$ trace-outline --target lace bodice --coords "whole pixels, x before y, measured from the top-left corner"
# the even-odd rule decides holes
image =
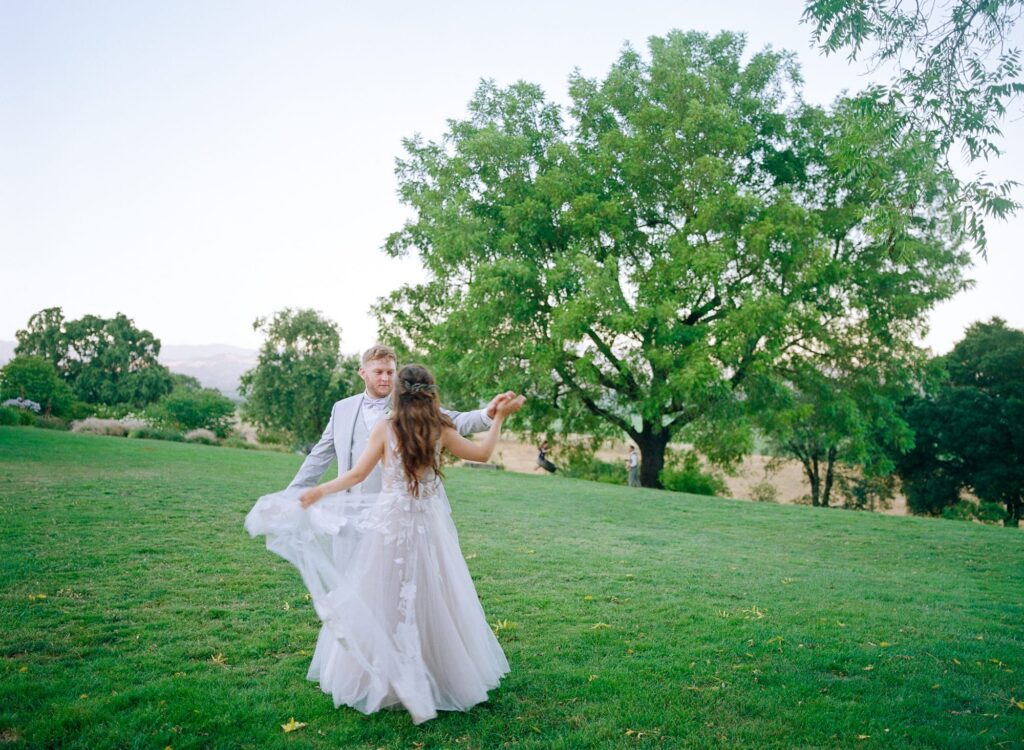
[[[432,469],[427,469],[420,481],[420,492],[418,496],[412,495],[408,489],[404,467],[402,463],[397,437],[392,425],[388,423],[386,432],[387,436],[387,446],[381,471],[382,485],[382,492],[396,495],[403,500],[423,503],[438,495],[441,488],[441,480]],[[442,447],[439,441],[435,447],[435,451],[439,458]]]

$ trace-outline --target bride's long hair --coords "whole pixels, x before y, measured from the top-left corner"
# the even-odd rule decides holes
[[[436,447],[445,427],[454,427],[452,420],[440,410],[440,401],[434,376],[424,366],[413,364],[402,367],[397,376],[394,387],[394,406],[392,418],[408,488],[412,495],[419,496],[421,476],[430,468],[439,476],[443,476],[439,464],[439,452]]]

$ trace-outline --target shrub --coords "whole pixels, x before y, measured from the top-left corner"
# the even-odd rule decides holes
[[[858,472],[853,474],[839,473],[836,487],[839,495],[843,498],[844,507],[848,509],[869,510],[873,511],[891,508],[897,484],[895,475],[880,476],[864,475]]]
[[[79,433],[105,435],[123,437],[127,436],[130,431],[137,428],[144,427],[144,423],[138,420],[126,420],[106,419],[95,417],[91,417],[71,423],[71,431]]]
[[[666,462],[666,467],[661,471],[660,479],[665,489],[673,491],[699,495],[722,496],[727,495],[728,489],[724,480],[719,476],[709,471],[705,471],[701,468],[699,456],[691,450],[681,453],[674,453],[669,456]]]
[[[1004,522],[1010,517],[1004,505],[996,502],[975,502],[971,500],[962,499],[954,505],[948,506],[942,510],[942,517],[951,520],[976,520],[988,524],[996,524]]]
[[[61,430],[69,430],[69,422],[66,420],[56,416],[44,416],[35,417],[35,427],[46,429]]]
[[[752,486],[750,491],[751,499],[757,502],[765,502],[778,503],[778,489],[772,484],[766,480],[758,483]]]
[[[996,502],[983,502],[978,503],[975,512],[975,516],[980,522],[995,524],[1002,523],[1008,520],[1010,516],[1006,508],[1003,504]]]
[[[246,449],[250,450],[258,448],[258,446],[245,440],[238,436],[230,436],[221,443],[222,446],[227,447]]]
[[[941,513],[942,517],[949,520],[972,520],[974,517],[974,504],[966,500],[961,500],[953,505],[948,506],[943,509]]]
[[[585,445],[577,445],[568,447],[556,452],[554,463],[558,466],[559,472],[568,477],[621,485],[626,484],[627,476],[624,465],[600,460],[594,456],[592,450]]]
[[[156,426],[173,428],[186,431],[200,429],[205,429],[222,438],[228,435],[235,412],[235,403],[214,389],[197,389],[189,387],[179,387],[146,410],[147,419]]]
[[[37,414],[41,411],[41,406],[38,402],[22,397],[17,397],[5,400],[2,405],[11,408],[27,410]]]
[[[260,428],[257,433],[258,442],[263,444],[289,447],[294,444],[294,439],[289,431]]]
[[[134,428],[128,433],[128,437],[136,439],[147,439],[183,442],[185,438],[181,432],[169,429],[144,426]]]
[[[210,445],[219,445],[218,437],[211,430],[199,428],[191,430],[185,433],[183,437],[186,442],[194,443],[198,443]]]
[[[20,424],[19,419],[19,414],[20,410],[13,408],[4,406],[0,406],[0,426],[15,426]]]

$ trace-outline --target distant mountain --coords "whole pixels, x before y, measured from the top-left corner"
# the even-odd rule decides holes
[[[162,345],[159,361],[173,372],[196,377],[204,387],[215,388],[230,397],[237,398],[240,376],[258,363],[258,351],[226,345],[211,344],[209,345]]]
[[[231,398],[238,398],[239,377],[258,363],[258,351],[225,345],[212,344],[210,345],[162,345],[159,361],[172,371],[197,378],[204,387],[215,388]],[[0,341],[0,367],[14,357],[15,341]]]

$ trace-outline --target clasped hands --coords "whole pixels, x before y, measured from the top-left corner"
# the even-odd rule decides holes
[[[507,391],[495,396],[486,407],[485,412],[490,419],[494,419],[499,416],[503,419],[518,411],[522,406],[525,401],[525,396],[519,395],[512,391]]]

